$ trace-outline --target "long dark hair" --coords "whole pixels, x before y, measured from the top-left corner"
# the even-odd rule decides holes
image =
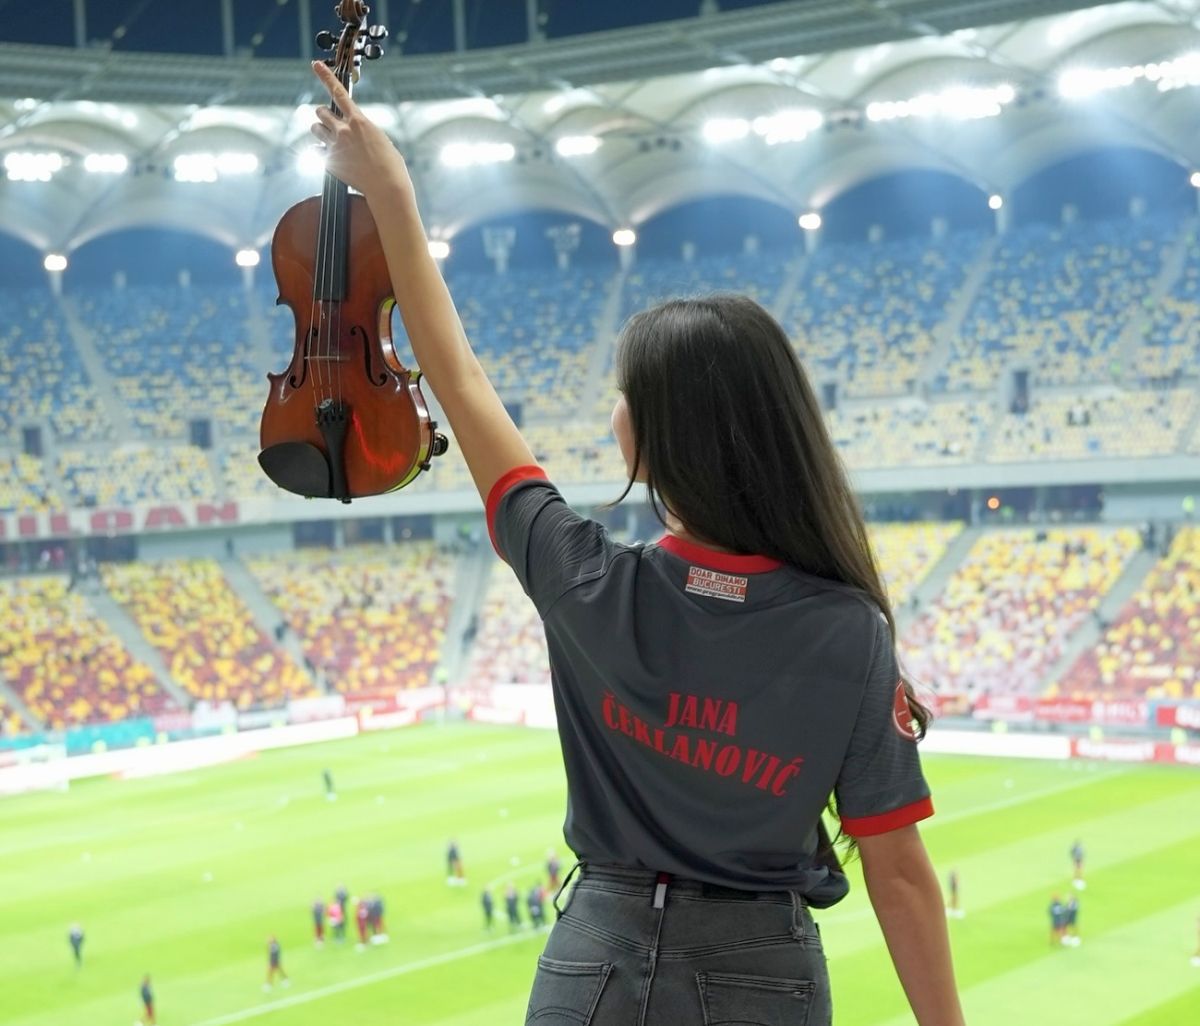
[[[663,522],[668,511],[699,539],[737,553],[769,556],[809,574],[851,586],[866,595],[883,613],[895,646],[895,620],[856,498],[830,436],[812,387],[781,325],[761,306],[744,295],[718,294],[672,300],[631,317],[618,342],[617,383],[628,404],[634,439],[634,465],[623,499],[643,469],[652,507]],[[922,736],[931,717],[906,679],[904,686],[918,736]]]

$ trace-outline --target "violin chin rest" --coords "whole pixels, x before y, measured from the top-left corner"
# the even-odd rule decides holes
[[[280,488],[305,497],[332,497],[332,477],[330,465],[325,453],[314,445],[304,442],[288,442],[274,445],[260,452],[258,458],[260,465],[269,478]]]

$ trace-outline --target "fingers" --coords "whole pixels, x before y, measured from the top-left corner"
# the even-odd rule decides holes
[[[357,111],[356,106],[347,91],[328,66],[320,61],[313,61],[314,74],[320,80],[339,109],[348,117]]]

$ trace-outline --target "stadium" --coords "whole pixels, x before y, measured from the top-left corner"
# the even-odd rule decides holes
[[[619,331],[632,315],[672,296],[748,294],[778,320],[808,375],[863,512],[893,612],[901,664],[936,717],[920,749],[938,813],[920,827],[940,883],[966,1021],[1044,1026],[1180,1026],[1200,1022],[1200,148],[1200,0],[1076,4],[1070,0],[660,0],[647,4],[514,0],[375,0],[369,37],[353,99],[405,157],[434,256],[477,356],[536,460],[570,503],[622,544],[654,543],[665,531],[645,488],[632,488],[613,428]],[[522,1021],[547,933],[532,915],[575,861],[562,836],[567,790],[543,619],[502,557],[448,414],[426,386],[430,417],[449,444],[400,489],[343,503],[284,491],[259,463],[264,400],[305,336],[273,273],[272,244],[285,213],[332,182],[310,129],[325,98],[309,67],[344,31],[329,1],[48,0],[31,11],[0,0],[0,891],[0,1019],[13,1026],[149,1022],[139,985],[152,979],[157,1022],[174,1026],[354,1023],[466,1026]],[[863,1026],[915,1023],[854,860],[849,897],[817,917],[827,949],[835,1022]],[[314,937],[313,906],[349,918],[374,895],[387,900],[386,920]],[[1079,933],[1047,938],[1047,906],[1074,894]],[[262,979],[268,936],[281,944],[287,977]],[[406,367],[420,366],[395,315],[396,349]],[[500,907],[511,884],[518,899],[515,922]],[[529,1021],[584,1023],[572,1010]]]

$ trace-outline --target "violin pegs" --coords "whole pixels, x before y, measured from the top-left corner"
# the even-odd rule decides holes
[[[388,37],[388,30],[385,25],[377,24],[372,26],[368,30],[368,35],[372,40],[379,41]]]
[[[325,30],[318,33],[316,37],[316,44],[319,50],[333,50],[336,44],[336,40],[332,32]]]

